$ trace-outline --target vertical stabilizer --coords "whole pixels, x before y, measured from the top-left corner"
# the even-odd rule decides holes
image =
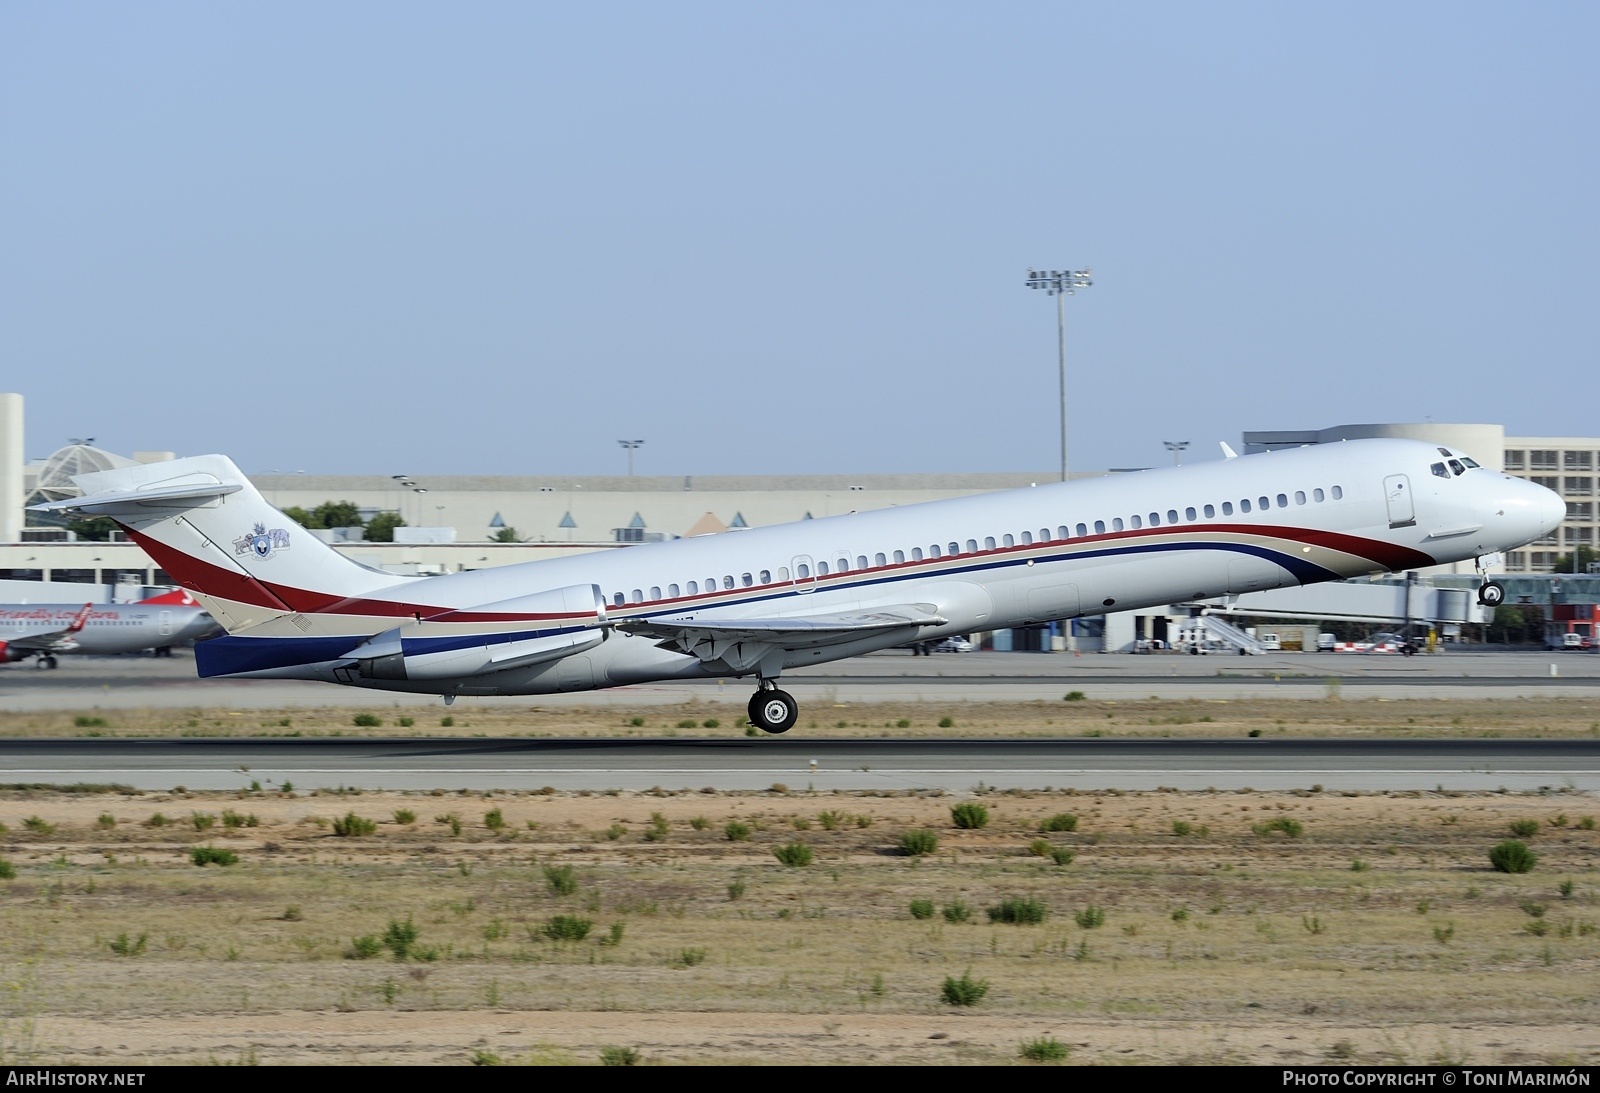
[[[369,569],[346,558],[269,504],[228,457],[209,455],[97,472],[74,477],[84,496],[39,507],[43,509],[69,509],[116,519],[175,582],[199,595],[209,610],[232,632],[279,618],[322,612],[407,580]]]

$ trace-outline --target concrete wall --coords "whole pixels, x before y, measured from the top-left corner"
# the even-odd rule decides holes
[[[23,504],[25,496],[23,482],[24,455],[23,432],[23,396],[15,393],[0,393],[0,543],[14,543],[20,541],[24,518]]]

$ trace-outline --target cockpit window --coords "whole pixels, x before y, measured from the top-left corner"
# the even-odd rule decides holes
[[[1460,460],[1450,459],[1449,464],[1451,468],[1458,476],[1465,473],[1465,468]]]
[[[1448,479],[1450,476],[1445,464],[1441,462],[1436,462],[1429,467],[1433,475],[1442,478]]]
[[[1451,457],[1451,451],[1440,446],[1437,450],[1441,456],[1448,458]]]
[[[1475,469],[1481,466],[1469,457],[1462,456],[1461,461],[1466,467]]]

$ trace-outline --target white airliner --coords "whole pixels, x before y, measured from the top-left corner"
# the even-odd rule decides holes
[[[37,507],[112,516],[171,576],[199,597],[229,634],[197,645],[200,675],[302,679],[445,696],[543,694],[678,679],[752,677],[750,721],[770,733],[786,732],[799,716],[795,699],[775,686],[781,672],[919,640],[1472,559],[1520,546],[1551,532],[1565,517],[1561,499],[1543,487],[1482,468],[1463,454],[1417,441],[1364,440],[942,501],[427,578],[388,575],[346,559],[269,505],[227,457],[212,455],[77,476],[84,497]],[[1497,602],[1498,585],[1484,585],[1485,602]]]
[[[169,652],[175,643],[204,639],[219,630],[212,618],[186,593],[181,590],[126,604],[0,604],[0,664],[18,662],[33,656],[38,667],[56,669],[58,654],[111,655],[152,649]]]

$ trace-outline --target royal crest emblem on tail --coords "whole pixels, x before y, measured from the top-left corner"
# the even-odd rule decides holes
[[[252,532],[232,541],[236,556],[250,554],[260,559],[266,559],[272,556],[275,551],[289,549],[291,544],[289,533],[286,529],[276,528],[269,530],[261,523],[256,523]]]

